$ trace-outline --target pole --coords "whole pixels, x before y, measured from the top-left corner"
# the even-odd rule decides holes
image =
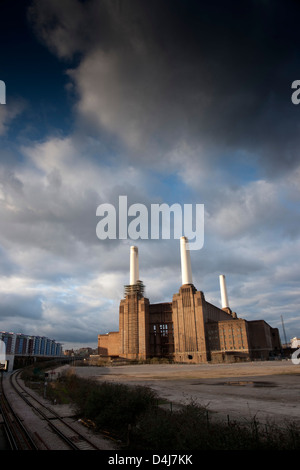
[[[283,318],[282,314],[281,316],[282,326],[284,335],[285,343],[286,346],[287,344],[287,340],[285,330]]]

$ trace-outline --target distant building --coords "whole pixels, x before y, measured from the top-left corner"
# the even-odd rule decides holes
[[[80,348],[75,351],[75,355],[85,358],[88,357],[96,352],[96,350],[90,347],[83,347],[81,348]]]
[[[130,256],[130,285],[125,286],[125,298],[121,300],[119,310],[119,332],[98,335],[98,354],[102,356],[123,358],[135,360],[156,357],[166,357],[176,362],[188,363],[219,362],[228,362],[257,359],[268,359],[273,355],[279,355],[281,346],[278,328],[273,328],[263,320],[248,321],[240,318],[229,307],[224,275],[220,275],[222,309],[207,302],[202,291],[198,291],[193,285],[190,258],[190,253],[186,246],[187,238],[181,237],[181,248],[182,284],[178,293],[173,295],[172,302],[152,304],[144,296],[144,287],[139,278],[138,251],[137,247],[131,247]]]
[[[26,355],[37,356],[63,356],[62,345],[54,340],[41,336],[36,336],[26,335],[21,333],[17,333],[7,332],[2,331],[0,334],[0,339],[5,343],[6,351],[6,355],[21,355],[28,356]]]
[[[75,355],[74,350],[72,349],[70,350],[64,350],[64,356],[70,357]]]
[[[76,350],[72,349],[68,350],[64,350],[64,355],[66,356],[73,357],[71,356],[77,357],[86,358],[90,356],[91,355],[96,354],[97,350],[90,347],[83,347]]]
[[[300,339],[296,337],[295,337],[291,339],[291,348],[294,349],[300,348]]]

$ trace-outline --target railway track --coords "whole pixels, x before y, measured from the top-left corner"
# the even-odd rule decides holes
[[[73,450],[100,450],[100,448],[88,439],[85,435],[81,433],[56,412],[28,391],[21,383],[19,379],[20,370],[9,376],[10,384],[14,391],[24,402],[24,404],[32,409],[36,415],[40,418],[63,443],[66,449]],[[5,394],[1,383],[1,408],[8,435],[11,433],[21,436],[20,428],[16,433],[14,430],[18,423],[22,429],[23,437],[19,437],[16,447],[14,443],[16,438],[8,438],[11,443],[11,448],[18,450],[37,450],[41,449],[50,450],[57,450],[49,448],[44,438],[35,432],[33,439],[32,435],[33,433],[26,428],[26,424],[16,415]]]
[[[30,434],[24,425],[22,421],[15,412],[9,402],[4,392],[3,385],[3,376],[1,372],[0,387],[0,411],[2,415],[4,428],[4,432],[6,436],[10,449],[15,450],[36,450],[38,449],[36,444],[33,440]]]

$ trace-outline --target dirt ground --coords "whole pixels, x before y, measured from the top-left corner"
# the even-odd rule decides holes
[[[235,420],[250,420],[255,417],[259,422],[267,422],[286,423],[292,421],[300,423],[300,365],[295,365],[289,360],[282,361],[255,362],[236,364],[213,364],[193,365],[179,364],[137,365],[102,367],[73,367],[76,374],[83,377],[93,377],[100,381],[111,381],[136,385],[145,385],[156,391],[159,396],[172,402],[172,407],[177,404],[188,403],[192,400],[207,408],[215,418]]]

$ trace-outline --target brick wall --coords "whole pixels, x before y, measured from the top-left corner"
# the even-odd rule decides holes
[[[98,354],[102,356],[119,356],[120,352],[120,349],[119,332],[110,332],[110,333],[102,335],[98,335]]]
[[[216,351],[226,351],[231,352],[236,351],[248,353],[249,351],[249,341],[248,328],[246,320],[240,319],[233,319],[229,320],[214,322],[210,322],[206,324],[206,328],[207,346],[210,352],[212,353]]]
[[[188,362],[199,363],[207,361],[207,355],[205,337],[205,330],[203,316],[203,305],[204,297],[202,292],[196,290],[193,285],[185,285],[180,288],[179,293],[174,295],[172,307],[173,313],[174,337],[174,360],[180,362]]]

